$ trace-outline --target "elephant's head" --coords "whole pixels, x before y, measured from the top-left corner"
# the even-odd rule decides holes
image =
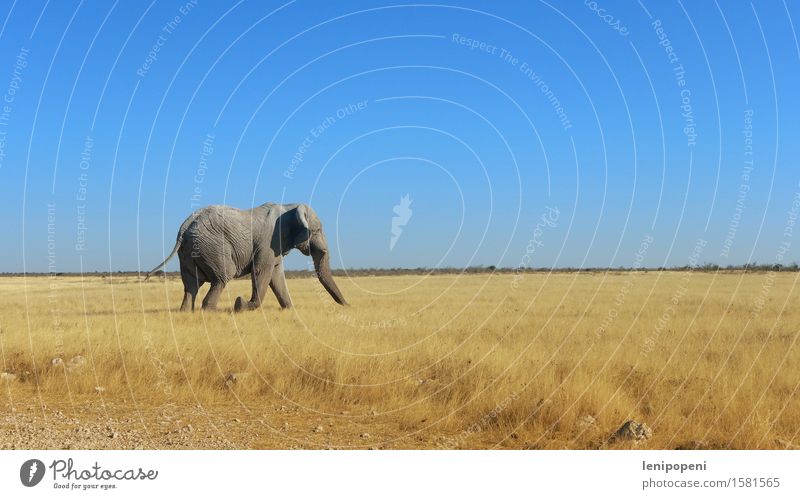
[[[320,282],[337,303],[346,305],[347,303],[332,276],[330,265],[330,257],[327,240],[323,231],[321,222],[313,209],[301,203],[297,208],[284,214],[285,220],[283,227],[289,243],[284,247],[284,253],[292,248],[296,248],[304,254],[312,257],[316,273]]]

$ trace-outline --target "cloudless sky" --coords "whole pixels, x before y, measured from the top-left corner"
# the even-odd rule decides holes
[[[248,208],[269,201],[310,203],[321,217],[331,245],[334,267],[633,266],[640,251],[643,266],[684,265],[691,259],[726,264],[799,260],[791,229],[800,183],[798,99],[800,51],[793,22],[800,20],[800,7],[791,2],[543,1],[482,2],[475,0],[417,5],[394,1],[64,1],[5,1],[0,8],[0,92],[4,101],[0,121],[0,210],[3,215],[0,272],[150,270],[172,249],[179,224],[197,207],[216,203]],[[412,215],[394,223],[397,243],[391,248],[394,209],[407,194]],[[306,268],[306,259],[298,254],[289,258],[291,268]],[[641,242],[654,241],[642,253]]]

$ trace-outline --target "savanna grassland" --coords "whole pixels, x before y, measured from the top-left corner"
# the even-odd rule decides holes
[[[798,273],[710,273],[672,271],[668,272],[363,276],[336,279],[352,306],[337,307],[314,278],[289,279],[295,309],[281,312],[271,295],[259,311],[233,315],[231,308],[237,295],[249,296],[249,280],[236,281],[227,287],[217,312],[178,313],[183,288],[177,278],[142,281],[134,277],[5,277],[0,280],[0,412],[0,448],[440,448],[797,448],[800,444],[800,319]],[[647,424],[653,436],[638,442],[609,438],[627,419]]]

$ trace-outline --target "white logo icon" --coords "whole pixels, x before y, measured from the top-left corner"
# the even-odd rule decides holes
[[[392,208],[395,215],[392,219],[390,246],[390,252],[394,248],[402,233],[402,228],[407,225],[413,213],[410,207],[413,200],[410,199],[409,194],[407,194],[401,198],[399,203]]]

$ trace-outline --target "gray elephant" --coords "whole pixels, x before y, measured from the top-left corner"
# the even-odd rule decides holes
[[[250,274],[252,278],[252,295],[248,303],[238,296],[235,302],[234,311],[252,310],[260,306],[265,296],[267,285],[271,288],[282,308],[292,307],[284,275],[283,258],[293,247],[312,257],[318,279],[335,301],[343,306],[347,304],[331,273],[328,246],[321,222],[312,208],[304,204],[283,204],[267,203],[249,210],[242,210],[227,206],[209,206],[195,211],[183,223],[178,231],[176,243],[170,255],[147,275],[146,279],[163,267],[175,254],[179,255],[181,276],[184,287],[184,296],[180,311],[194,310],[196,296],[200,287],[207,282],[212,286],[203,300],[203,309],[215,309],[221,293],[231,279]]]

